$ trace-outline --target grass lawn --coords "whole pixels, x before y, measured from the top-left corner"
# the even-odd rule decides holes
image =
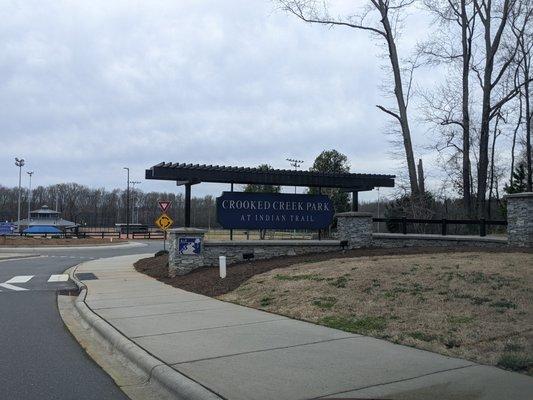
[[[533,253],[496,253],[472,252],[343,258],[297,264],[290,267],[279,268],[254,276],[234,290],[218,297],[224,300],[351,332],[383,338],[389,341],[533,375]]]

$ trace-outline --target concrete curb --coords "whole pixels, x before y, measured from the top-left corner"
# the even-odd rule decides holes
[[[28,255],[12,256],[5,258],[0,258],[0,262],[10,261],[15,260],[22,260],[27,259],[38,258],[43,257],[39,254],[34,254],[36,255]]]
[[[142,247],[147,246],[147,244],[138,242],[129,242],[121,244],[100,244],[80,246],[79,245],[71,246],[57,246],[23,247],[0,247],[0,253],[5,250],[13,251],[18,250],[22,251],[49,250],[90,250],[113,249],[124,249],[129,248]]]
[[[70,269],[69,273],[70,277],[80,290],[80,293],[75,302],[75,307],[85,322],[101,336],[110,346],[113,350],[118,352],[146,374],[151,382],[157,384],[164,390],[177,399],[184,400],[223,400],[217,395],[193,380],[183,375],[147,352],[122,334],[106,321],[93,312],[85,302],[87,291],[87,286],[75,277],[75,273],[78,267],[85,263],[81,263]]]

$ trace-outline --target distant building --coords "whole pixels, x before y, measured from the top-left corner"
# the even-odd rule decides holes
[[[24,233],[47,233],[43,231],[49,230],[49,233],[56,233],[58,228],[62,232],[76,228],[78,224],[64,219],[60,217],[60,212],[50,209],[48,206],[44,205],[39,209],[30,212],[30,220],[26,219],[20,220],[20,227],[26,227]],[[50,230],[45,228],[50,227]]]

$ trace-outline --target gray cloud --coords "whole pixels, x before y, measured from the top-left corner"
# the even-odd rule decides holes
[[[91,186],[119,187],[124,183],[123,166],[131,166],[134,179],[143,178],[145,168],[163,160],[251,166],[266,162],[278,167],[286,167],[285,157],[305,159],[307,168],[322,149],[335,148],[349,155],[353,172],[395,173],[400,163],[387,157],[387,138],[382,134],[387,119],[374,105],[391,101],[383,98],[378,89],[383,71],[379,67],[383,61],[376,57],[380,51],[365,33],[307,25],[276,10],[270,1],[249,0],[169,1],[142,2],[120,1],[65,2],[31,1],[19,2],[3,1],[4,24],[0,29],[0,89],[1,185],[15,185],[18,180],[12,157],[21,155],[28,160],[28,168],[36,170],[34,182],[40,184],[74,181]],[[176,190],[171,183],[143,182],[144,190]],[[405,43],[412,45],[420,35],[419,29],[403,36]],[[424,142],[423,128],[415,126],[414,134],[416,143]],[[219,190],[219,186],[205,185],[198,193]],[[414,18],[418,25],[423,26],[424,19]]]

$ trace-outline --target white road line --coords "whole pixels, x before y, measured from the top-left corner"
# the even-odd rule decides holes
[[[27,276],[16,276],[5,282],[5,283],[9,284],[10,283],[25,283],[32,279],[34,276],[35,275],[31,275]]]
[[[6,289],[10,289],[16,291],[24,291],[29,290],[24,288],[23,288],[8,284],[9,283],[1,283],[0,286],[6,288]]]
[[[49,282],[64,282],[68,281],[69,277],[69,275],[67,274],[60,274],[58,275],[51,275],[48,281]]]

